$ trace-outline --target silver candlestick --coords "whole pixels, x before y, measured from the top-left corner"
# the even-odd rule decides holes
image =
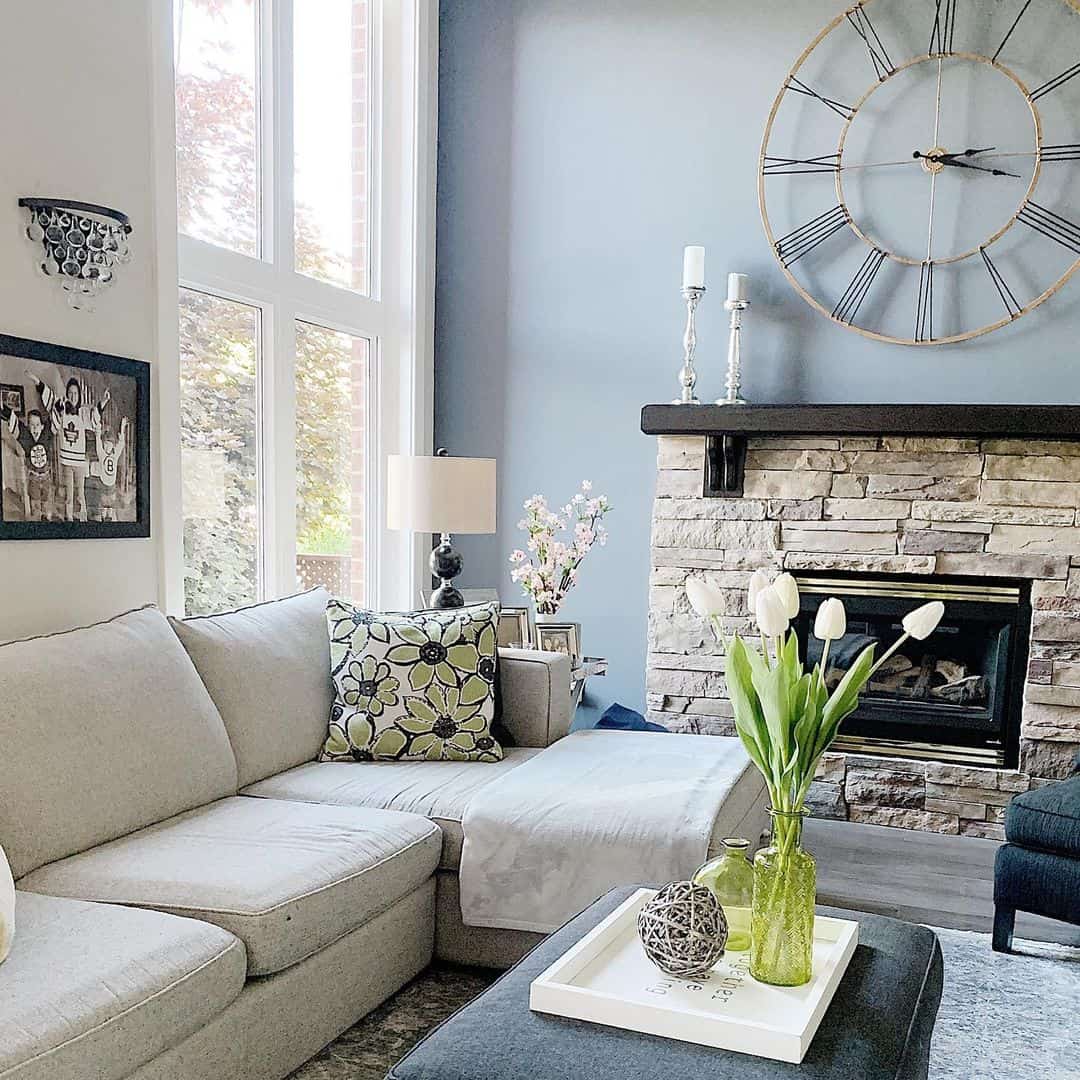
[[[695,392],[697,377],[694,365],[697,341],[696,336],[696,308],[707,290],[703,284],[699,287],[686,286],[681,291],[686,302],[687,310],[687,321],[683,339],[684,361],[679,377],[681,388],[681,395],[671,404],[697,405],[701,403]]]
[[[743,312],[750,307],[750,301],[745,299],[738,300],[727,299],[723,307],[731,313],[728,353],[728,363],[726,387],[726,396],[715,401],[719,405],[731,405],[747,404],[747,400],[740,396],[741,368],[741,322]]]

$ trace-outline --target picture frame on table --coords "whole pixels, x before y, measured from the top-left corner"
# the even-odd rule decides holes
[[[515,647],[532,648],[533,640],[529,609],[525,607],[511,607],[503,606],[500,610],[497,643],[498,647],[505,648]]]
[[[35,540],[143,538],[150,537],[150,364],[141,361],[0,334],[0,540]]]
[[[573,665],[577,666],[581,661],[580,624],[575,622],[563,623],[547,623],[536,624],[535,647],[543,651],[562,653],[570,657]]]

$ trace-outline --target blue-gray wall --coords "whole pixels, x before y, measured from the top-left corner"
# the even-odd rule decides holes
[[[1080,280],[1014,326],[963,346],[917,349],[874,343],[835,326],[811,310],[783,280],[764,239],[756,201],[756,168],[763,121],[791,62],[846,0],[443,0],[441,10],[436,363],[436,440],[454,453],[496,456],[500,467],[499,536],[461,539],[467,586],[499,586],[504,603],[516,603],[505,556],[517,543],[522,500],[538,491],[562,503],[585,477],[614,502],[609,546],[592,554],[564,614],[583,623],[585,650],[610,657],[610,675],[595,683],[597,706],[614,699],[642,708],[655,441],[639,431],[640,405],[673,397],[684,310],[679,293],[682,245],[697,242],[707,246],[711,290],[699,318],[701,389],[707,397],[721,394],[726,335],[721,299],[727,270],[751,274],[754,302],[745,333],[746,395],[756,401],[943,401],[1074,402],[1080,400]]]

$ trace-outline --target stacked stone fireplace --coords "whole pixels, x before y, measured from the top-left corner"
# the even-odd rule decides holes
[[[652,522],[648,688],[649,717],[675,731],[733,735],[732,711],[724,683],[722,650],[708,626],[691,611],[682,586],[690,574],[704,574],[726,591],[728,628],[750,628],[744,593],[752,571],[762,567],[808,576],[838,574],[846,581],[963,582],[995,588],[1007,581],[1022,594],[1024,629],[1013,642],[1022,653],[1007,675],[1014,701],[1013,746],[1002,746],[997,762],[958,764],[950,752],[838,752],[825,755],[810,797],[814,814],[860,822],[1003,840],[1003,809],[1015,793],[1066,777],[1080,742],[1080,442],[910,437],[821,437],[749,439],[742,497],[703,497],[704,437],[659,437],[657,489]]]

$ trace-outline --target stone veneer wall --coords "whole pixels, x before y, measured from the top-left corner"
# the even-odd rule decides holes
[[[659,441],[657,489],[653,510],[647,695],[650,718],[680,732],[733,734],[732,712],[724,684],[722,651],[705,622],[693,614],[682,586],[689,575],[703,572],[727,592],[729,628],[749,626],[744,594],[751,572],[760,567],[804,571],[838,570],[889,573],[998,576],[1032,580],[1033,626],[1022,722],[1020,770],[998,770],[837,753],[824,758],[811,797],[817,815],[876,824],[1002,839],[1004,807],[1015,793],[1065,777],[1080,744],[1080,442],[911,438],[768,438],[750,440],[743,498],[702,498],[704,439],[662,436]]]

